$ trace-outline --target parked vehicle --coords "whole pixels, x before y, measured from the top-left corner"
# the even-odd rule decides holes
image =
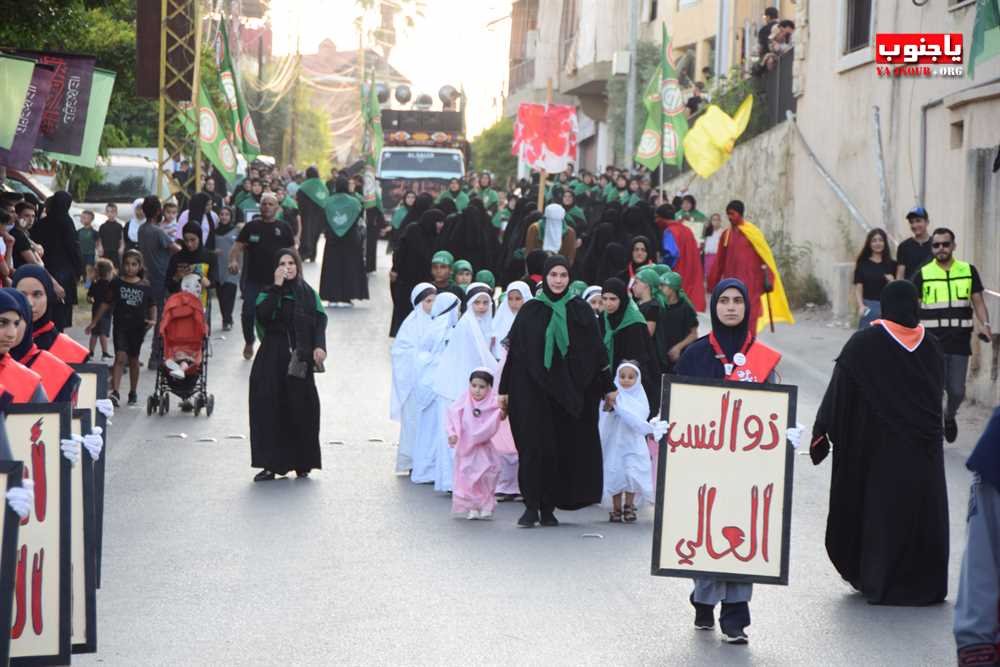
[[[53,194],[53,190],[34,176],[28,173],[8,168],[5,177],[0,185],[0,190],[9,192],[32,193],[42,202],[46,200]],[[80,222],[80,215],[84,209],[93,210],[95,217],[94,226],[99,227],[106,219],[103,206],[85,205],[75,201],[69,212],[77,227],[82,226]]]

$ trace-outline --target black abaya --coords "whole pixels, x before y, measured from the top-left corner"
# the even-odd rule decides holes
[[[603,462],[598,427],[598,406],[603,396],[614,388],[593,311],[582,299],[572,298],[566,304],[569,343],[566,358],[555,350],[550,370],[544,367],[545,332],[553,312],[537,299],[525,302],[509,332],[510,347],[498,390],[509,397],[509,418],[519,456],[519,485],[528,509],[577,509],[600,502],[603,491]]]
[[[319,443],[320,405],[311,365],[304,380],[287,375],[292,350],[296,347],[294,320],[295,301],[285,298],[290,291],[272,285],[263,292],[264,297],[256,308],[257,321],[264,333],[251,370],[249,387],[251,466],[281,474],[322,468]],[[325,348],[326,315],[311,309],[313,320],[312,348]]]
[[[947,596],[949,524],[941,429],[941,398],[943,391],[943,363],[939,343],[927,335],[913,353],[905,351],[881,326],[874,326],[852,335],[839,358],[813,427],[814,438],[825,433],[834,446],[826,545],[829,557],[842,577],[874,604],[922,605],[940,602]]]
[[[626,326],[614,335],[614,344],[612,368],[617,369],[620,364],[626,360],[636,362],[640,369],[642,378],[642,385],[649,401],[651,417],[659,412],[660,400],[659,396],[661,379],[660,367],[656,354],[653,339],[649,334],[647,325],[643,322]],[[603,330],[603,317],[600,321]],[[607,354],[605,350],[605,359]]]
[[[365,243],[365,262],[366,270],[369,274],[377,270],[377,248],[379,235],[385,226],[385,218],[381,210],[377,206],[365,209],[366,230]]]
[[[438,220],[443,220],[443,214],[438,212],[424,212],[419,222],[409,224],[404,230],[393,253],[393,264],[392,271],[396,273],[395,281],[390,284],[393,307],[389,336],[394,337],[403,321],[413,308],[410,298],[411,291],[418,283],[431,281],[430,265],[432,257],[437,248],[437,238],[436,225]]]
[[[334,302],[346,302],[358,299],[367,300],[369,296],[365,263],[364,234],[362,217],[360,214],[358,220],[342,237],[335,234],[327,225],[319,293],[322,299]]]
[[[319,236],[327,228],[325,211],[301,190],[295,194],[299,208],[301,229],[299,243],[299,250],[303,261],[315,261]]]

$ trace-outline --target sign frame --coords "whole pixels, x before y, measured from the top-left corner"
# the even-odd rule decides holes
[[[58,561],[59,587],[57,591],[59,631],[57,641],[59,650],[53,654],[28,655],[11,658],[11,665],[36,667],[69,664],[71,657],[71,643],[70,612],[72,585],[70,556],[71,540],[71,464],[62,454],[59,441],[45,446],[53,448],[53,453],[58,458],[60,475],[58,486],[48,482],[49,491],[58,489],[58,504],[60,519],[58,529],[59,557]],[[5,425],[9,424],[12,417],[20,415],[39,416],[52,416],[59,420],[59,440],[70,438],[71,432],[71,405],[67,403],[29,403],[12,405],[7,408]],[[18,446],[7,430],[12,450]],[[32,515],[32,520],[38,520]],[[38,492],[36,483],[36,497]]]
[[[662,542],[665,513],[665,483],[670,455],[665,434],[660,440],[655,497],[655,508],[651,568],[651,576],[712,579],[722,581],[779,585],[788,585],[789,580],[791,517],[793,492],[794,448],[781,433],[785,448],[783,467],[784,480],[780,531],[782,538],[778,576],[767,576],[698,569],[685,569],[663,566]],[[739,391],[762,392],[784,394],[788,401],[786,429],[796,425],[797,387],[792,385],[731,381],[664,374],[662,379],[661,398],[661,418],[668,422],[670,415],[669,407],[673,385],[690,385]]]
[[[89,396],[84,396],[84,375],[95,375],[95,399],[107,398],[109,387],[109,367],[103,364],[93,363],[69,364],[81,378],[81,384],[78,390],[76,408],[91,410],[91,424],[101,428],[104,444],[100,458],[94,464],[94,483],[93,487],[95,532],[94,545],[96,553],[95,564],[95,581],[97,590],[101,588],[105,492],[106,464],[108,454],[109,430],[107,418],[89,401]]]
[[[72,654],[97,653],[96,612],[96,573],[95,524],[93,491],[95,476],[93,462],[86,447],[81,446],[81,459],[78,465],[73,467],[71,475],[71,511],[75,509],[76,487],[80,483],[82,526],[74,519],[71,523],[71,560],[72,568],[71,639],[84,636],[84,641],[71,641]],[[90,432],[91,411],[87,409],[74,409],[72,417],[73,432],[78,422],[82,436]],[[75,620],[78,603],[83,605],[84,630],[80,633],[75,632]],[[78,540],[82,541],[84,558],[82,565],[76,562],[75,555]]]
[[[0,582],[0,628],[10,628],[12,624],[14,587],[17,553],[18,533],[20,518],[7,504],[5,494],[11,489],[22,487],[23,463],[19,461],[0,461],[0,487],[5,495],[0,501],[4,504],[0,514],[0,532],[2,536],[0,540]],[[8,665],[11,636],[9,631],[0,633],[0,664]]]

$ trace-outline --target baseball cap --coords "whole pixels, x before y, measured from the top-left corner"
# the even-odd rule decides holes
[[[922,218],[929,221],[929,216],[926,209],[922,206],[916,206],[909,211],[906,216],[906,219],[916,218]]]

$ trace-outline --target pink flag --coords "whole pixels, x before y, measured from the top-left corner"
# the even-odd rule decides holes
[[[575,162],[577,158],[577,119],[575,106],[549,104],[551,105],[522,103],[519,107],[514,130],[512,154],[518,157],[533,168],[553,173],[564,170],[569,162]]]

